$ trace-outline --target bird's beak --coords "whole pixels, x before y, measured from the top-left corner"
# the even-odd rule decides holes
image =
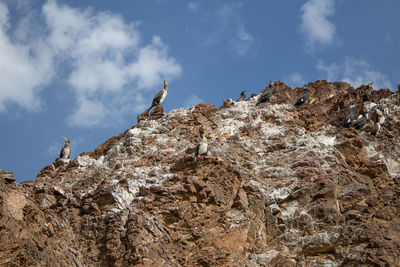
[[[167,80],[164,80],[164,86],[168,85],[167,84]]]
[[[69,141],[67,138],[63,137],[66,143],[70,142]]]

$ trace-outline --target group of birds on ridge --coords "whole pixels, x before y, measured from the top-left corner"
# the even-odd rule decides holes
[[[349,106],[349,111],[342,126],[347,128],[352,126],[356,129],[361,130],[367,122],[368,117],[368,113],[365,107],[363,107],[362,112],[355,121],[354,119],[356,112],[356,104],[352,101]],[[198,156],[207,154],[208,146],[206,134],[209,130],[200,129],[200,137],[201,139],[195,150],[195,160]],[[167,81],[164,79],[164,88],[157,93],[154,97],[151,106],[146,112],[148,113],[153,107],[160,106],[166,97],[168,92]],[[273,81],[271,80],[263,93],[258,98],[256,105],[259,105],[268,101],[274,93],[274,88]],[[308,99],[310,95],[309,91],[306,85],[304,84],[302,93],[294,104],[294,106],[298,107],[304,104]],[[69,159],[71,153],[70,140],[64,137],[65,143],[60,153],[60,159]],[[371,133],[375,135],[378,133],[385,119],[381,113],[378,113],[378,121],[373,128]],[[372,85],[374,83],[369,83],[367,88],[363,96],[363,102],[369,101],[370,96],[373,90]],[[237,101],[238,102],[246,100],[245,91],[242,91]],[[251,98],[257,95],[252,94]]]

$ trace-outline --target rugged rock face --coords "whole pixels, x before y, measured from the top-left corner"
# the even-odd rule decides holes
[[[310,98],[306,104],[297,109],[292,105],[301,91],[300,87],[293,90],[280,82],[275,82],[275,92],[269,102],[256,107],[257,96],[238,103],[228,101],[219,109],[212,105],[200,104],[187,110],[178,109],[165,114],[156,109],[150,116],[142,114],[139,123],[120,135],[112,138],[92,152],[83,154],[71,160],[58,160],[43,169],[34,182],[16,184],[10,172],[0,171],[0,264],[4,266],[130,266],[134,265],[159,266],[400,266],[400,107],[399,94],[386,90],[374,91],[365,106],[368,110],[372,125],[377,123],[377,114],[384,114],[385,120],[377,136],[372,135],[366,127],[363,131],[342,127],[349,102],[356,101],[360,109],[365,86],[354,90],[348,83],[317,81],[309,84]],[[193,153],[198,141],[200,128],[208,129],[209,154],[194,160]]]

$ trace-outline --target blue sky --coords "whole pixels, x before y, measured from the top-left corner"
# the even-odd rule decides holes
[[[40,169],[54,161],[63,145],[63,135],[71,139],[72,157],[93,149],[111,137],[119,134],[136,123],[136,116],[149,106],[155,93],[162,88],[164,78],[168,80],[169,92],[163,104],[166,111],[203,102],[220,106],[223,100],[229,97],[236,99],[244,88],[248,94],[257,93],[266,86],[269,80],[280,80],[294,88],[314,80],[347,81],[356,87],[364,83],[375,82],[374,88],[389,88],[394,91],[400,80],[400,31],[398,17],[400,0],[366,0],[242,1],[216,1],[212,0],[192,1],[166,0],[133,1],[81,0],[0,0],[0,169],[12,171],[19,182],[34,179]]]

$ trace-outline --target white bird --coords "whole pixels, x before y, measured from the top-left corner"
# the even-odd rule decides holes
[[[205,130],[201,129],[200,131],[200,135],[201,139],[200,143],[197,145],[195,153],[195,157],[199,157],[197,156],[202,155],[207,154],[208,146],[207,139],[205,135],[208,131],[209,130]]]

